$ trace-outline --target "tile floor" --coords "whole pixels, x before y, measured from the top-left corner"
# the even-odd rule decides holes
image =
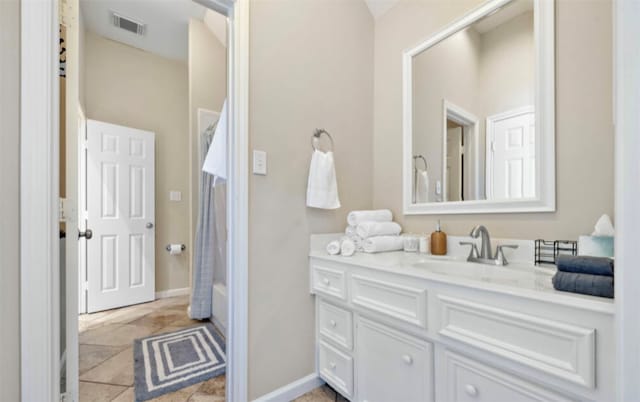
[[[92,314],[80,315],[79,320],[79,367],[80,381],[79,398],[80,402],[134,402],[133,342],[135,339],[158,333],[170,332],[201,323],[189,318],[187,314],[188,298],[185,296],[162,299],[147,303]],[[225,375],[158,397],[153,402],[225,402]],[[323,402],[346,401],[326,384],[298,398],[294,402]]]
[[[201,322],[189,319],[187,313],[188,297],[174,297],[108,311],[79,316],[79,367],[80,381],[79,398],[80,402],[134,402],[133,378],[133,341],[138,338],[145,337],[152,334],[168,332],[195,325]],[[156,402],[219,402],[225,400],[225,375],[152,399]]]

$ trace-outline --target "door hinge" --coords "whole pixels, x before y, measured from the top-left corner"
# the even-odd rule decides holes
[[[491,152],[495,152],[495,141],[492,140],[491,143]]]
[[[86,281],[82,283],[82,291],[86,293],[88,292],[88,281]]]
[[[65,392],[66,393],[61,393],[60,398],[60,402],[73,402],[73,399],[70,394]]]
[[[66,201],[65,203],[66,199],[64,198],[59,198],[59,222],[64,222],[67,220],[66,205],[65,207]]]

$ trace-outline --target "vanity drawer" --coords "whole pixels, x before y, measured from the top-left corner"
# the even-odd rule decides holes
[[[440,335],[486,351],[518,363],[591,389],[595,389],[595,329],[583,327],[525,313],[492,306],[458,297],[439,294],[437,300],[441,315],[438,331]]]
[[[444,351],[446,367],[446,396],[440,399],[452,402],[565,402],[572,401],[565,397],[549,391],[539,386],[478,362],[448,351]]]
[[[333,268],[329,268],[316,265],[312,265],[312,290],[318,293],[336,297],[342,300],[346,300],[346,276],[344,272]]]
[[[346,397],[352,397],[353,391],[353,358],[324,342],[320,340],[319,345],[319,366],[320,376],[342,394]]]
[[[352,303],[359,306],[384,314],[388,316],[417,326],[426,329],[427,325],[427,294],[426,289],[417,288],[387,281],[383,281],[358,275],[352,275],[350,294]]]
[[[319,316],[319,321],[318,323],[320,334],[346,349],[351,350],[353,341],[352,332],[352,313],[324,301],[320,301],[318,310]]]

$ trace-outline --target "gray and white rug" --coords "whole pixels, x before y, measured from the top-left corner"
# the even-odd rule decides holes
[[[159,396],[223,374],[226,368],[225,343],[212,324],[208,323],[169,333],[159,334],[136,340],[134,344],[134,365],[135,375],[134,384],[136,401],[145,401]]]

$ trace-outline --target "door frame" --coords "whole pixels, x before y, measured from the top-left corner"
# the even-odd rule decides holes
[[[616,273],[615,287],[616,323],[616,400],[620,402],[640,400],[640,384],[635,377],[640,369],[640,346],[637,341],[640,336],[640,322],[637,318],[637,307],[640,302],[640,293],[637,288],[640,278],[640,273],[637,269],[637,243],[640,238],[640,211],[637,206],[640,201],[640,189],[639,185],[640,167],[637,161],[637,156],[640,152],[640,115],[637,110],[640,103],[640,54],[637,50],[640,43],[640,2],[633,0],[618,0],[613,3],[614,55],[613,99],[615,134],[615,226],[616,230],[615,243]]]
[[[487,200],[493,200],[493,154],[491,145],[494,139],[494,132],[493,132],[496,121],[502,120],[528,113],[535,113],[535,108],[533,105],[530,105],[519,108],[513,109],[500,113],[489,116],[486,118],[485,129],[485,168],[486,172],[485,187],[485,196]]]
[[[59,217],[59,96],[58,75],[59,1],[21,0],[20,89],[21,93],[20,198],[20,243],[21,289],[20,304],[21,328],[21,398],[30,401],[57,401],[61,399],[59,381],[60,328],[58,307],[60,300],[60,292],[58,223]],[[248,380],[248,178],[249,0],[196,0],[203,5],[229,17],[228,97],[230,120],[228,148],[228,220],[229,224],[228,255],[229,326],[227,344],[228,367],[227,372],[227,401],[247,400]],[[67,400],[78,401],[77,389],[67,396]],[[66,292],[76,298],[75,286]],[[68,272],[67,276],[77,277],[78,272]]]
[[[446,156],[448,152],[447,145],[448,140],[447,131],[447,120],[451,120],[463,126],[462,135],[469,134],[466,139],[473,144],[473,149],[475,177],[475,181],[474,192],[476,199],[480,199],[480,192],[482,175],[482,171],[479,158],[480,154],[479,149],[480,134],[479,125],[479,120],[474,114],[455,104],[443,98],[442,105],[443,116],[442,131],[443,158],[442,162],[441,195],[443,202],[447,201],[446,191],[448,184],[446,172],[447,165]],[[465,129],[470,126],[469,132]]]

